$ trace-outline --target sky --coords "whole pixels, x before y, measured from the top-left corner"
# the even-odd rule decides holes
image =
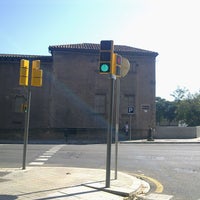
[[[200,12],[200,4],[198,0],[0,0],[0,54],[9,54],[50,55],[47,48],[52,45],[57,45],[81,43],[100,43],[101,40],[114,40],[114,44],[123,45],[154,51],[159,54],[156,59],[156,96],[169,100],[173,100],[171,94],[178,88],[186,88],[192,93],[199,92],[200,87],[199,82],[199,76],[200,58],[199,54],[200,40],[200,30],[199,26]]]

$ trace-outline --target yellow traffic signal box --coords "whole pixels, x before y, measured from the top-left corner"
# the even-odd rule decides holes
[[[22,59],[20,62],[20,72],[19,85],[26,86],[28,86],[29,72],[29,60]]]
[[[105,41],[101,41],[100,46],[100,56],[99,73],[102,74],[111,74],[112,68],[112,62],[114,49],[114,45],[112,40],[103,40]]]
[[[36,60],[32,61],[32,69],[31,82],[31,86],[41,87],[42,86],[43,70],[40,69],[40,60]]]
[[[122,56],[115,53],[113,53],[113,57],[112,68],[112,74],[115,75],[117,76],[115,77],[121,77],[121,68],[122,60]]]

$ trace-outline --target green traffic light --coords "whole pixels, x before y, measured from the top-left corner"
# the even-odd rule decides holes
[[[103,72],[109,72],[109,65],[107,64],[102,64],[100,67],[100,71]]]

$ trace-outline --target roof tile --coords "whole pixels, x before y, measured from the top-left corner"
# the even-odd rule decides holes
[[[3,60],[16,61],[23,59],[39,59],[47,61],[51,61],[52,60],[52,56],[47,56],[35,55],[31,55],[15,54],[0,54],[0,60]]]
[[[99,51],[100,49],[100,44],[90,43],[82,43],[78,44],[73,44],[59,45],[49,46],[49,50],[51,51],[56,50],[82,50]],[[157,56],[157,53],[155,52],[142,49],[132,47],[124,45],[114,45],[114,48],[115,52],[132,53],[152,54],[156,54]]]

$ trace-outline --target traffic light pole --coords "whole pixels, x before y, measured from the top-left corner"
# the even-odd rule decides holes
[[[111,150],[112,138],[113,122],[113,118],[114,102],[114,92],[115,82],[116,76],[112,75],[111,76],[111,84],[110,103],[109,120],[108,126],[107,141],[107,151],[106,168],[106,186],[104,187],[109,188],[110,186],[110,176],[111,166],[110,168],[111,164]]]
[[[27,91],[28,89],[27,94],[27,112],[25,114],[25,121],[24,136],[24,140],[23,155],[23,159],[22,168],[23,170],[26,169],[26,160],[27,146],[28,142],[29,126],[30,112],[31,96],[31,79],[32,67],[30,67],[29,72],[28,86]],[[31,59],[30,62],[31,64]]]
[[[120,97],[120,78],[117,78],[116,83],[116,105],[115,103],[116,107],[116,114],[115,118],[116,116],[115,123],[115,179],[117,179],[117,175],[118,163],[118,144],[119,128],[119,113]]]
[[[132,117],[131,113],[129,119],[130,131],[129,140],[133,139],[132,138],[132,135],[131,130],[132,132],[131,128],[132,129],[131,125],[132,121]]]
[[[130,64],[128,60],[129,59],[124,58],[120,55],[114,53],[114,41],[112,40],[103,40],[100,42],[99,69],[99,73],[102,74],[106,74],[111,76],[110,98],[110,107],[108,121],[107,142],[107,148],[106,169],[106,187],[110,187],[110,181],[111,149],[112,139],[113,121],[114,99],[114,93],[115,83],[116,77],[120,78],[126,76],[130,68]],[[120,85],[120,81],[118,80],[117,92],[116,111],[115,135],[115,179],[117,179],[117,167],[118,147],[118,143],[119,121],[119,111]]]

